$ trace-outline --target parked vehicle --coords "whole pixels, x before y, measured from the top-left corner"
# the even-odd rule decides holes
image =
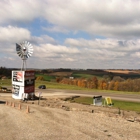
[[[46,89],[46,86],[45,85],[41,85],[37,88],[42,89]]]

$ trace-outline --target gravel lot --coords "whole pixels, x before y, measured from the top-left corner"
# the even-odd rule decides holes
[[[118,110],[106,107],[97,107],[90,105],[80,105],[75,103],[71,103],[64,101],[58,96],[57,98],[49,97],[46,99],[40,101],[40,105],[38,105],[38,101],[30,101],[26,103],[22,103],[9,97],[1,97],[0,100],[3,101],[8,101],[8,105],[1,103],[0,106],[0,140],[96,140],[94,139],[101,140],[140,140],[140,114],[133,112],[121,112],[121,114],[117,114]],[[15,103],[15,107],[10,106],[10,102]],[[27,106],[29,106],[29,113],[27,113]],[[19,104],[21,104],[21,111],[19,108]]]

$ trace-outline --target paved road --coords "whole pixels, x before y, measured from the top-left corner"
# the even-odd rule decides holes
[[[100,95],[104,97],[102,98],[107,97],[111,97],[112,99],[123,100],[129,101],[140,102],[140,93],[139,95],[137,94],[127,94],[119,93],[121,94],[115,93],[107,93],[103,92],[87,91],[73,90],[69,90],[53,89],[44,89],[46,90],[42,89],[44,90],[38,89],[40,90],[36,89],[36,93],[38,92],[42,92],[42,96],[46,96],[57,95],[74,95],[85,96],[89,96],[91,97]]]
[[[88,91],[74,90],[70,90],[54,89],[36,89],[35,92],[38,97],[38,92],[42,92],[42,96],[56,96],[60,95],[67,96],[87,96],[91,97],[100,95],[104,98],[105,97],[111,97],[112,99],[123,100],[129,101],[140,102],[140,93],[139,95],[137,94],[131,94],[115,93],[111,92],[113,93],[102,92]],[[0,93],[0,96],[11,96],[11,93]]]

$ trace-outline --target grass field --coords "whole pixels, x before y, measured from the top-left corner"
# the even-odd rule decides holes
[[[107,90],[91,89],[80,87],[74,85],[70,85],[58,83],[57,82],[41,81],[37,80],[35,81],[35,85],[36,89],[39,85],[46,85],[47,88],[56,89],[62,89],[77,90],[91,91],[95,92],[108,93],[114,94],[112,93],[116,94],[114,93],[121,94],[140,94],[140,92],[133,92],[121,91]],[[11,87],[10,86],[12,87],[12,83],[11,79],[3,79],[5,80],[0,80],[0,86],[3,87],[7,86]]]
[[[36,88],[40,85],[46,85],[47,88],[56,89],[64,89],[77,90],[81,90],[97,92],[103,92],[101,93],[106,92],[110,93],[114,94],[112,93],[129,94],[140,94],[140,92],[124,92],[104,90],[99,90],[91,89],[83,88],[76,86],[72,85],[60,84],[55,82],[41,81],[36,81],[35,84]],[[125,101],[121,101],[113,100],[114,105],[113,107],[119,108],[125,110],[131,110],[135,111],[140,112],[140,103],[129,102]],[[80,98],[76,98],[72,101],[79,103],[86,104],[92,104],[93,102],[93,98],[89,97],[81,97]],[[12,84],[11,79],[3,79],[5,80],[0,80],[0,86],[2,87],[7,86],[11,86],[12,88]]]
[[[86,74],[81,74],[75,73],[71,75],[76,78],[86,78],[89,79],[87,78],[97,77],[97,79],[102,79],[103,75],[98,75]]]
[[[140,114],[140,103],[133,102],[123,101],[116,100],[112,100],[112,102],[115,104],[111,107],[116,108],[120,108],[121,110],[134,111],[139,112]],[[72,100],[70,101],[82,104],[93,104],[93,98],[91,97],[77,97],[79,98],[75,98]],[[104,104],[104,99],[102,101]]]
[[[51,81],[55,79],[55,76],[48,75],[40,74],[36,74],[36,77],[41,76],[43,77],[45,81]]]
[[[11,79],[3,79],[5,80],[0,80],[0,86],[11,86],[12,82]]]
[[[35,84],[36,88],[37,87],[40,85],[46,85],[47,88],[56,89],[64,89],[77,90],[89,90],[87,88],[83,88],[73,85],[62,84],[55,82],[39,81],[36,81]]]

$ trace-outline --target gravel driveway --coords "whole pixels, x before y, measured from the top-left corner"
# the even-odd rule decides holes
[[[46,99],[48,100],[42,101],[40,105],[37,105],[37,102],[25,103],[21,103],[21,110],[19,110],[19,101],[15,101],[15,107],[3,104],[0,104],[0,140],[140,140],[140,122],[136,121],[129,121],[125,119],[120,116],[108,114],[103,111],[98,110],[92,113],[88,111],[83,111],[75,109],[80,107],[84,110],[88,107],[80,105],[74,104],[69,110],[63,109],[68,106],[73,104],[66,102],[55,99],[56,100],[50,99]],[[26,113],[27,109],[26,110],[28,104],[30,108],[30,113]],[[52,107],[51,102],[54,103]],[[12,101],[8,98],[7,100]]]

